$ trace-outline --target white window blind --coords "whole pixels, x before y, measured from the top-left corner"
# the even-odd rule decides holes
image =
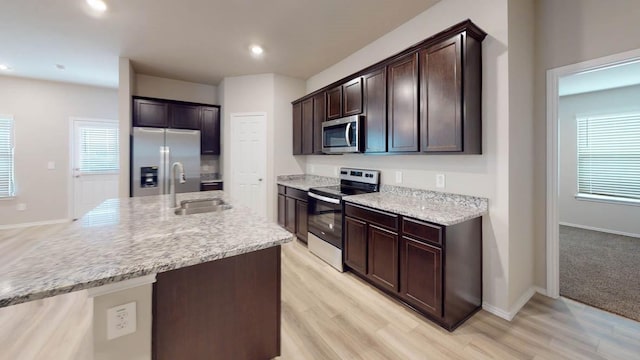
[[[102,127],[84,126],[79,129],[80,131],[79,167],[81,172],[86,173],[107,173],[119,171],[119,136],[117,127],[109,126]]]
[[[640,113],[621,116],[587,117],[577,119],[578,139],[578,197],[582,194],[613,197],[624,199],[640,199]]]
[[[7,116],[0,116],[0,198],[7,197],[11,197],[15,195],[14,170],[14,142],[13,119]]]

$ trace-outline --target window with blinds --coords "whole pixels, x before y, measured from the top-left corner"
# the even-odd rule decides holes
[[[578,159],[578,197],[591,197],[614,198],[611,200],[629,200],[633,202],[640,199],[640,114],[633,114],[597,117],[585,117],[577,119],[578,143],[577,155]]]
[[[13,118],[8,116],[0,116],[0,198],[12,197],[15,196],[14,169],[14,141]]]
[[[79,170],[83,173],[111,173],[119,171],[119,137],[118,128],[110,126],[100,127],[87,126],[79,128],[80,134],[79,155]]]

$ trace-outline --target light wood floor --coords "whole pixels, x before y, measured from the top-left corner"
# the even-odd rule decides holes
[[[640,359],[640,323],[636,322],[566,299],[553,300],[537,294],[510,323],[484,311],[480,311],[453,333],[449,333],[379,292],[350,273],[340,274],[309,253],[303,245],[296,242],[283,246],[282,297],[282,359],[536,359]],[[0,309],[0,359],[89,359],[91,352],[91,321],[92,305],[84,291]],[[35,233],[56,231],[51,226],[13,232],[0,231],[0,282],[2,268],[29,249],[29,238]]]

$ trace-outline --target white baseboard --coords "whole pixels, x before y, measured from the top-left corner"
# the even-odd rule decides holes
[[[18,224],[0,225],[0,230],[5,230],[12,229],[29,227],[34,226],[50,225],[63,223],[67,222],[71,222],[73,220],[67,219],[56,219],[58,220],[53,220],[37,222],[22,223]]]
[[[537,286],[535,286],[533,287],[536,292],[542,294],[540,295],[548,296],[547,294],[547,290],[544,288]]]
[[[482,308],[486,311],[491,313],[499,317],[508,321],[511,321],[533,296],[536,292],[538,288],[534,287],[531,287],[519,298],[509,311],[505,310],[489,304],[485,302],[483,302]]]
[[[589,230],[603,232],[618,235],[626,236],[631,237],[640,238],[640,234],[631,233],[613,230],[594,227],[581,225],[577,224],[563,222],[559,222],[559,225],[561,225]]]

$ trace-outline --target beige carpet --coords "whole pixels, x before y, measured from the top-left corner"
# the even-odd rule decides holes
[[[636,320],[640,322],[640,238],[636,238],[611,234],[565,226],[560,226],[560,295]]]

